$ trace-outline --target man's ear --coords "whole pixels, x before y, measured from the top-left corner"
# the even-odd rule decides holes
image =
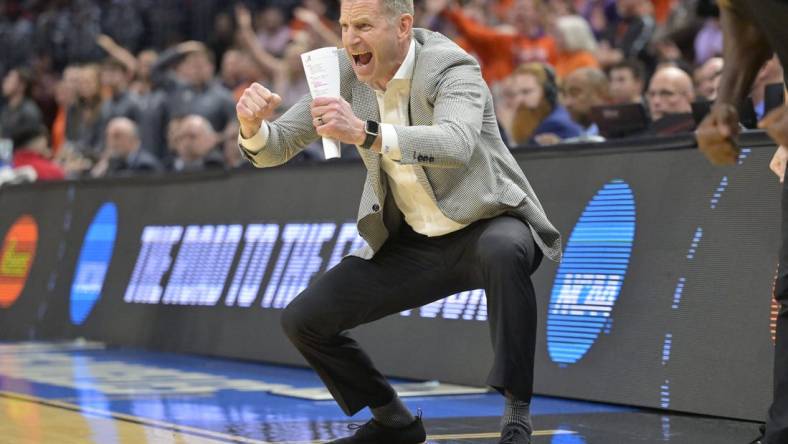
[[[401,38],[409,38],[413,27],[414,19],[413,15],[409,14],[401,14],[400,18],[398,31]]]

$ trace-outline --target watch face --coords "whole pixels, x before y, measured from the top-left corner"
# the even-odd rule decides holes
[[[366,127],[365,129],[367,133],[373,134],[377,135],[379,132],[379,123],[373,120],[368,120],[366,123]]]

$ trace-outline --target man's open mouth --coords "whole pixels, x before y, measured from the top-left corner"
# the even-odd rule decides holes
[[[372,58],[372,54],[371,52],[367,52],[365,53],[353,54],[354,63],[358,66],[364,66],[370,63],[370,62]]]

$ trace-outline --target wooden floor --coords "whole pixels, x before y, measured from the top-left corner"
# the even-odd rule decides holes
[[[77,405],[59,401],[54,401],[6,392],[0,392],[0,443],[54,443],[65,444],[110,443],[134,444],[145,443],[177,444],[181,443],[208,444],[235,442],[241,443],[274,444],[264,441],[188,427],[175,424],[127,415],[83,408]],[[498,437],[497,431],[487,433],[462,433],[435,435],[428,436],[430,441],[494,439]],[[537,430],[533,436],[547,436],[572,435],[572,432],[564,430]],[[292,441],[287,444],[316,444],[324,442],[323,440]]]
[[[122,443],[126,444],[155,443],[168,444],[172,443],[209,444],[232,442],[241,442],[235,437],[228,435],[219,439],[202,437],[206,430],[193,433],[182,431],[164,424],[152,424],[147,421],[142,422],[132,418],[125,419],[115,415],[109,416],[101,412],[86,411],[77,406],[59,402],[53,402],[26,396],[4,393],[0,397],[0,443],[43,443],[74,444],[97,443]],[[245,442],[264,442],[262,441],[250,440]]]
[[[180,443],[317,444],[348,435],[348,424],[365,422],[370,416],[366,411],[348,419],[332,400],[324,400],[322,384],[310,370],[133,350],[106,349],[99,344],[0,343],[0,444],[163,444]],[[746,444],[756,435],[757,425],[752,423],[674,414],[537,396],[531,405],[535,428],[533,444],[618,444],[685,443]],[[465,392],[461,394],[437,396],[423,395],[402,398],[412,410],[422,409],[430,443],[497,443],[502,401],[498,394]],[[400,390],[418,384],[394,385]]]

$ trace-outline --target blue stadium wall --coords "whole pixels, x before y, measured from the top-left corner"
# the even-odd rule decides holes
[[[560,265],[545,261],[534,277],[539,305],[536,387],[537,393],[756,420],[763,417],[770,398],[773,314],[772,294],[779,247],[780,185],[767,169],[774,147],[762,134],[747,134],[738,166],[713,169],[692,146],[689,138],[533,150],[516,156],[565,241],[565,259]],[[46,340],[84,337],[119,345],[300,365],[304,363],[279,330],[280,310],[312,280],[360,244],[353,222],[365,173],[361,164],[343,162],[188,176],[27,185],[0,189],[0,294],[0,336],[0,340]],[[396,376],[483,385],[491,358],[483,290],[460,293],[420,309],[394,315],[353,332],[385,373]],[[20,245],[11,238],[18,223],[34,220],[37,227],[37,242]]]

